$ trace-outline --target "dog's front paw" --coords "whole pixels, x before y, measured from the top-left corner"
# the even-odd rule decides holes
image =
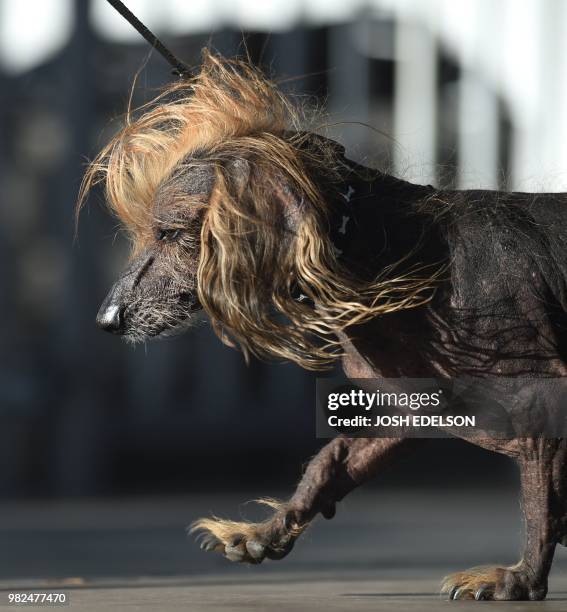
[[[201,549],[208,551],[217,551],[223,553],[225,557],[231,561],[255,564],[261,563],[265,558],[276,560],[284,558],[291,550],[297,538],[307,526],[298,524],[296,513],[282,504],[274,500],[257,500],[261,503],[268,505],[276,510],[275,514],[269,519],[261,523],[241,522],[220,519],[216,517],[201,519],[191,525],[190,532],[199,534]]]
[[[510,600],[514,601],[525,600],[541,600],[545,598],[548,587],[544,584],[539,584],[528,571],[520,565],[511,568],[495,567],[485,567],[473,568],[469,570],[452,574],[445,578],[442,585],[441,592],[449,595],[449,599],[456,600]]]

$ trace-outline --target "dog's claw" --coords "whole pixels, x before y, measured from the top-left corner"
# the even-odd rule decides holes
[[[336,505],[334,504],[330,504],[321,510],[322,515],[325,519],[329,520],[333,518],[335,516],[336,512]]]
[[[455,597],[459,589],[459,587],[455,586],[453,586],[450,591],[449,594],[449,600],[453,600],[457,598]]]
[[[292,530],[294,522],[295,522],[295,513],[292,511],[288,511],[285,515],[283,523],[284,524],[284,528],[288,533]]]
[[[451,593],[452,595],[451,599],[455,600],[466,599],[472,599],[472,594],[469,593],[467,589],[463,587],[460,587],[456,589],[452,589]]]
[[[487,600],[491,599],[491,595],[489,587],[485,585],[481,587],[476,591],[475,596],[475,600],[479,601],[483,600]]]
[[[213,551],[220,550],[224,547],[222,543],[215,537],[211,535],[204,537],[201,542],[200,545],[201,550],[208,551]]]

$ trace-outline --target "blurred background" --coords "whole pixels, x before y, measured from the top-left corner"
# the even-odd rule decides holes
[[[78,239],[73,241],[74,205],[84,167],[119,125],[136,71],[141,70],[134,96],[134,105],[147,101],[172,77],[168,66],[104,0],[0,0],[0,491],[3,500],[185,494],[251,489],[268,495],[291,490],[305,460],[324,443],[315,438],[314,376],[290,365],[253,362],[247,367],[240,354],[221,345],[205,323],[190,335],[133,348],[94,328],[97,307],[127,258],[127,244],[104,207],[101,194],[94,193],[81,217]],[[536,190],[567,190],[567,0],[234,0],[128,0],[126,4],[188,64],[198,65],[201,48],[208,45],[229,57],[247,52],[289,91],[326,106],[335,137],[344,143],[351,157],[410,180],[444,186]],[[379,482],[382,487],[467,486],[516,482],[507,461],[460,442],[436,440],[418,457],[410,457]]]

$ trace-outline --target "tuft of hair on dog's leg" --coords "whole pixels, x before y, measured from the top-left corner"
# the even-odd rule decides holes
[[[294,514],[284,502],[271,498],[262,498],[252,501],[268,507],[275,511],[271,517],[261,522],[237,521],[220,518],[216,516],[199,519],[190,526],[189,532],[197,535],[202,550],[222,552],[230,561],[245,562],[255,564],[261,563],[266,558],[277,560],[282,558],[290,552],[296,539],[307,527],[308,523],[298,524]]]
[[[496,583],[505,571],[505,568],[494,566],[478,566],[467,570],[450,574],[443,579],[441,586],[441,593],[449,596],[449,599],[456,600],[493,599]]]

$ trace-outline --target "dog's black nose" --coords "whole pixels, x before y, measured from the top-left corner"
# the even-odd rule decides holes
[[[114,334],[120,334],[124,333],[124,308],[119,304],[107,298],[100,307],[96,318],[96,322],[99,328]]]

